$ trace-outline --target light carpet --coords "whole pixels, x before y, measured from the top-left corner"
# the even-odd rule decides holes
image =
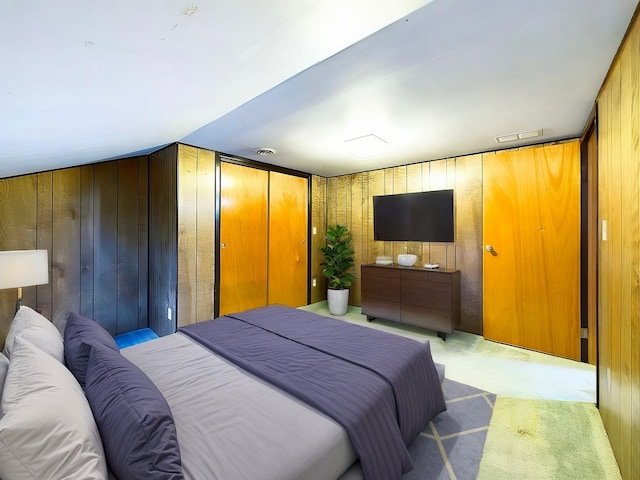
[[[479,469],[478,480],[526,479],[547,480],[611,480],[622,479],[599,414],[594,404],[582,402],[571,402],[535,399],[521,399],[497,397]]]
[[[408,448],[415,465],[414,470],[404,475],[402,480],[476,480],[488,428],[496,398],[494,394],[444,378],[444,393],[447,409],[432,420],[422,433],[411,444]]]

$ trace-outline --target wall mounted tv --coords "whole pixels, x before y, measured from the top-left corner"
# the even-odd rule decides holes
[[[454,242],[454,211],[453,190],[441,190],[425,192],[377,196],[373,196],[374,222],[374,240],[389,241],[450,242]]]

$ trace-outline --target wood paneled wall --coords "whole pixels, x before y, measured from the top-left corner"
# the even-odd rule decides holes
[[[327,225],[343,224],[349,227],[352,233],[356,264],[354,270],[356,281],[350,292],[350,305],[360,305],[360,265],[374,262],[377,255],[389,255],[395,257],[400,253],[414,253],[419,256],[417,263],[438,263],[444,268],[461,270],[461,330],[482,335],[482,154],[474,155],[415,164],[330,178],[327,181],[326,203],[327,207]],[[455,228],[455,243],[395,242],[373,241],[373,196],[377,195],[418,192],[445,189],[454,188]]]
[[[322,273],[322,268],[319,264],[323,261],[322,254],[318,249],[326,245],[327,207],[327,178],[313,175],[311,179],[311,262],[310,274],[311,282],[311,288],[310,303],[315,303],[326,299],[326,279]],[[315,286],[312,284],[315,278]]]
[[[24,303],[39,310],[57,325],[62,325],[68,311],[74,311],[95,319],[113,334],[146,327],[148,321],[147,298],[148,246],[147,211],[148,205],[147,184],[147,156],[127,159],[9,178],[0,180],[0,250],[47,249],[49,253],[50,269],[49,284],[24,289]],[[16,290],[2,290],[0,294],[0,344],[3,344],[14,311]]]
[[[215,152],[180,144],[178,144],[178,292],[177,321],[178,327],[192,323],[208,320],[214,318],[215,252]]]
[[[627,479],[640,479],[640,458],[637,454],[640,449],[640,268],[640,22],[637,13],[633,24],[614,63],[598,98],[598,217],[600,227],[599,236],[599,368],[599,402],[600,412],[623,477]]]
[[[213,318],[214,304],[215,254],[215,152],[179,144],[173,144],[149,156],[149,260],[149,326],[161,336],[174,332],[177,327]],[[171,319],[168,318],[168,307],[172,311]]]
[[[177,300],[177,158],[177,144],[173,144],[149,156],[149,316],[149,326],[160,336],[175,332],[175,320]],[[167,318],[167,308],[172,310],[172,319]]]

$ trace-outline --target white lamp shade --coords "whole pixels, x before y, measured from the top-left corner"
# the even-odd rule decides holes
[[[44,284],[48,284],[48,254],[47,250],[20,250],[16,251],[0,251],[0,289],[16,288]]]

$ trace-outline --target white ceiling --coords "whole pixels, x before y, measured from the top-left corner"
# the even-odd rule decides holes
[[[177,141],[326,176],[580,136],[598,91],[639,0],[397,0],[390,2],[363,0],[196,0],[192,2],[172,0],[64,0],[1,0],[0,9],[0,177],[4,177],[127,156]],[[353,155],[344,141],[373,133],[386,142],[375,157],[363,158]],[[495,136],[544,128],[542,138],[498,145]],[[259,147],[275,148],[277,154],[263,158],[254,152]]]

